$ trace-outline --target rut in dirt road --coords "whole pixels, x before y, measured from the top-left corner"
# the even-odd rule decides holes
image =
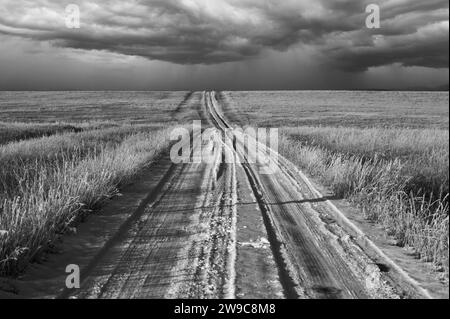
[[[146,205],[145,209],[132,225],[126,229],[91,267],[79,290],[68,295],[73,298],[140,298],[234,298],[233,267],[229,265],[234,263],[233,246],[233,233],[235,210],[235,173],[232,165],[222,165],[220,161],[222,157],[221,148],[207,141],[198,147],[210,150],[211,161],[206,164],[193,158],[193,163],[171,164],[167,179],[152,201]]]
[[[274,257],[277,262],[280,277],[286,297],[295,298],[399,298],[403,291],[397,292],[398,287],[383,271],[334,220],[327,199],[319,198],[310,188],[308,183],[299,176],[296,176],[290,171],[286,160],[254,139],[230,133],[231,126],[221,113],[220,105],[213,92],[207,92],[206,96],[207,106],[215,126],[231,139],[235,139],[235,152],[247,175],[265,221]],[[269,161],[276,165],[276,170],[270,174],[263,173]],[[249,158],[258,160],[252,163]]]

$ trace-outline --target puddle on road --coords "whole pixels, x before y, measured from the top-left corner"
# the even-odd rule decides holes
[[[240,242],[239,245],[243,247],[251,247],[257,249],[269,249],[270,247],[270,243],[267,238],[260,237],[257,241],[244,242]]]

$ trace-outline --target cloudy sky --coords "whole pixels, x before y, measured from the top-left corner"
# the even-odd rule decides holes
[[[449,44],[449,0],[127,0],[0,0],[0,90],[57,89],[135,89],[139,90],[180,89],[347,89],[381,88],[394,89],[437,87],[448,84]],[[381,24],[379,29],[367,29],[366,24],[366,5],[376,3],[381,9]],[[80,10],[80,29],[69,29],[66,24],[66,6],[76,4]]]

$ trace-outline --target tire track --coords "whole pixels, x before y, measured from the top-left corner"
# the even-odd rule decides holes
[[[230,138],[237,139],[238,148],[235,153],[243,160],[243,166],[264,216],[273,252],[279,268],[281,279],[287,298],[399,298],[398,294],[387,282],[380,271],[368,257],[342,228],[337,226],[329,227],[330,220],[325,220],[323,212],[328,212],[327,200],[313,196],[309,190],[300,188],[286,170],[283,163],[277,162],[277,172],[271,175],[259,174],[266,160],[276,161],[270,149],[268,154],[259,150],[260,146],[258,142],[253,141],[258,147],[258,151],[250,158],[263,158],[255,163],[250,163],[243,151],[245,147],[245,141],[242,137],[230,136]],[[226,132],[231,127],[219,112],[219,104],[212,93],[207,93],[208,107],[211,117],[217,128]],[[247,147],[247,151],[254,148]]]
[[[68,292],[60,297],[83,298],[127,299],[160,298],[234,298],[235,294],[234,283],[236,192],[235,170],[233,165],[221,166],[222,148],[210,141],[204,141],[193,146],[211,150],[210,156],[215,160],[205,162],[193,157],[200,153],[191,147],[191,162],[182,164],[173,164],[165,179],[158,185],[159,192],[151,196],[132,220],[122,227],[115,240],[107,244],[101,253],[82,274],[86,277],[80,290],[73,293]]]
[[[288,261],[287,252],[284,246],[284,240],[281,236],[281,232],[277,230],[276,224],[272,218],[272,215],[269,213],[270,209],[264,199],[258,179],[251,168],[245,160],[244,156],[242,154],[243,161],[242,166],[246,174],[259,206],[262,213],[265,225],[268,235],[275,261],[278,267],[280,282],[283,288],[285,297],[289,299],[297,299],[304,295],[304,293],[298,289],[299,285],[296,281],[296,274]],[[224,132],[225,132],[232,127],[230,126],[217,111],[217,109],[214,105],[213,98],[210,93],[205,93],[205,101],[211,117],[211,120],[217,128]],[[235,145],[234,136],[228,136],[229,139],[233,139],[232,145]],[[236,151],[236,157],[241,157]]]

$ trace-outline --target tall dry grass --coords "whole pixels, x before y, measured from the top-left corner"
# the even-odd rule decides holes
[[[284,128],[280,143],[280,152],[300,167],[330,186],[337,196],[347,198],[361,208],[367,218],[382,224],[389,234],[397,238],[399,245],[413,247],[421,258],[435,262],[448,276],[449,262],[449,219],[448,214],[449,184],[449,139],[447,130],[369,129],[312,127]]]
[[[70,123],[63,122],[45,123],[32,123],[10,122],[0,122],[0,145],[4,145],[13,142],[24,140],[31,139],[71,132],[79,132],[96,129],[118,126],[116,123],[107,121],[103,122],[92,122]]]
[[[33,140],[9,144],[0,148],[0,274],[7,275],[20,273],[38,254],[49,247],[59,235],[63,233],[85,214],[97,208],[107,199],[114,195],[120,185],[127,182],[136,174],[155,159],[169,144],[169,129],[152,130],[144,127],[128,126],[73,134],[64,134]]]

